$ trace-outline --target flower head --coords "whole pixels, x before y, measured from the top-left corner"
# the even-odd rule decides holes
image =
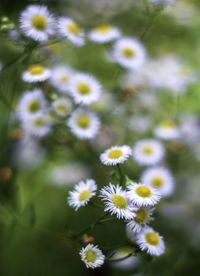
[[[69,99],[62,97],[63,98],[59,98],[55,100],[52,104],[53,109],[57,116],[61,117],[65,117],[70,113],[72,106],[71,101]]]
[[[128,159],[131,154],[131,148],[128,146],[125,145],[121,146],[114,146],[108,149],[103,153],[100,156],[101,162],[106,165],[110,166],[115,165],[122,163]]]
[[[22,76],[22,80],[29,83],[40,82],[42,82],[50,78],[51,74],[51,73],[50,69],[44,67],[43,65],[39,64],[34,64],[36,65],[31,65],[27,70],[23,72]]]
[[[73,71],[69,68],[67,66],[61,65],[57,65],[51,69],[52,73],[50,78],[50,82],[59,92],[63,93],[67,93],[69,90],[69,84]]]
[[[106,43],[110,42],[119,38],[121,34],[118,28],[107,24],[102,24],[104,25],[100,25],[93,29],[91,31],[88,36],[90,40],[100,44]]]
[[[87,268],[91,268],[93,269],[102,266],[104,262],[105,258],[105,257],[102,252],[98,247],[93,245],[94,244],[89,244],[84,248],[82,248],[80,252],[81,260],[85,263]]]
[[[173,122],[169,121],[165,121],[163,122],[155,128],[154,132],[155,136],[161,139],[166,140],[171,140],[178,139],[180,136],[180,131],[176,125]]]

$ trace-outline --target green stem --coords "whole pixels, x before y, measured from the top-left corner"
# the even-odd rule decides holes
[[[118,172],[119,173],[120,185],[123,186],[124,184],[124,176],[121,168],[119,164],[117,164]]]

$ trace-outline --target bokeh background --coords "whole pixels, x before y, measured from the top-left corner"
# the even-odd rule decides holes
[[[152,105],[141,100],[139,91],[128,91],[121,86],[120,81],[124,71],[118,66],[105,59],[106,46],[89,43],[79,49],[74,49],[72,45],[66,42],[54,44],[48,49],[48,54],[36,49],[30,59],[45,59],[46,64],[51,65],[53,60],[67,64],[78,70],[88,72],[99,78],[106,91],[107,95],[103,102],[93,107],[100,113],[103,127],[100,134],[95,141],[83,142],[76,139],[63,127],[55,127],[54,132],[39,143],[23,144],[21,132],[14,118],[14,111],[20,96],[26,87],[20,80],[21,74],[27,64],[20,60],[0,72],[0,237],[0,275],[7,276],[81,275],[146,275],[174,276],[181,275],[199,275],[200,241],[200,172],[199,168],[200,156],[200,145],[198,141],[200,134],[200,84],[199,80],[200,68],[200,4],[198,0],[178,0],[175,6],[165,8],[153,22],[151,17],[147,15],[147,8],[143,1],[129,0],[124,1],[118,0],[80,0],[66,1],[44,1],[56,15],[69,15],[78,21],[84,28],[89,29],[100,23],[108,23],[118,26],[125,35],[139,37],[144,44],[149,56],[153,58],[162,55],[172,55],[182,59],[195,76],[195,81],[187,87],[187,91],[179,96],[175,96],[165,91],[153,95],[156,102]],[[152,128],[162,119],[184,120],[184,114],[190,115],[191,120],[186,116],[186,124],[190,125],[195,122],[195,127],[188,130],[191,138],[196,135],[195,143],[191,142],[189,146],[183,143],[167,143],[167,164],[174,174],[176,181],[176,191],[170,198],[162,200],[155,214],[155,219],[152,224],[165,238],[167,250],[163,257],[151,258],[144,254],[139,259],[138,263],[129,269],[116,268],[108,263],[101,269],[93,271],[87,270],[78,255],[79,248],[66,237],[69,228],[75,233],[86,227],[102,214],[100,210],[88,206],[75,213],[66,203],[67,191],[81,179],[90,177],[95,179],[99,187],[106,185],[116,172],[100,164],[99,155],[105,148],[115,144],[128,144],[132,146],[139,138],[152,136]],[[87,233],[93,235],[97,244],[102,248],[110,248],[127,242],[124,226],[121,222],[115,221],[104,225],[99,225],[92,231]],[[8,39],[7,34],[1,30],[0,61],[2,65],[7,64],[21,53],[21,46]],[[17,25],[20,12],[29,4],[35,1],[0,1],[0,16],[6,16]],[[130,178],[138,180],[142,169],[129,159],[123,169]],[[142,131],[137,131],[141,126],[130,127],[131,121],[142,115],[148,116],[151,126]],[[50,97],[54,95],[54,91],[50,91]]]

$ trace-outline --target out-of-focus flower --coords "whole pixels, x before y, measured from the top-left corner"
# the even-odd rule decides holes
[[[49,11],[48,10],[46,6],[36,5],[30,5],[23,11],[20,17],[20,27],[26,36],[32,38],[33,40],[40,41],[44,41],[48,40],[49,37],[54,34],[55,28],[55,22],[53,17]]]
[[[69,82],[73,73],[72,69],[67,67],[68,66],[62,65],[57,65],[51,69],[52,73],[49,81],[59,92],[66,93],[69,91]]]
[[[105,257],[102,252],[98,247],[93,245],[94,244],[88,244],[86,247],[81,249],[80,253],[81,259],[85,264],[87,268],[91,268],[94,269],[103,265],[105,258]]]
[[[180,136],[180,131],[178,127],[171,121],[163,121],[162,123],[157,126],[154,130],[154,133],[156,137],[164,140],[171,140],[178,139]]]
[[[110,42],[119,38],[121,34],[119,29],[116,27],[110,25],[104,24],[105,25],[100,25],[93,29],[92,29],[88,35],[88,36],[90,40],[101,44]]]
[[[27,70],[23,72],[22,76],[22,80],[29,83],[42,82],[50,78],[51,74],[51,70],[47,68],[40,64],[34,64],[36,65],[31,65]]]
[[[65,117],[70,113],[72,108],[72,104],[70,100],[66,98],[62,98],[64,97],[56,99],[52,104],[52,107],[56,115],[60,117]]]
[[[78,210],[80,207],[85,206],[96,193],[97,187],[95,181],[92,179],[88,179],[85,181],[81,181],[77,184],[75,186],[73,190],[69,192],[69,196],[67,200],[68,204],[76,210]]]
[[[112,267],[113,266],[120,269],[126,270],[130,270],[136,267],[138,267],[137,266],[139,262],[139,258],[135,256],[130,256],[130,255],[133,251],[133,247],[129,246],[125,246],[120,248],[112,255],[111,260],[115,260],[125,258],[125,259],[120,261],[114,262],[112,263]]]
[[[165,5],[163,6],[175,3],[176,0],[148,0],[152,3],[158,5]]]
[[[126,145],[122,145],[124,146],[114,146],[108,149],[103,153],[100,155],[100,159],[102,163],[106,165],[111,166],[123,163],[129,158],[132,152],[130,147]]]

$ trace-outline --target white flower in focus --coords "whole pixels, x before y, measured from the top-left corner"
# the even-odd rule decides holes
[[[85,264],[87,268],[91,268],[94,269],[103,265],[105,258],[105,257],[102,252],[98,247],[93,245],[94,244],[88,244],[86,247],[81,249],[80,253],[81,259]]]
[[[123,67],[127,68],[128,69],[137,69],[143,65],[145,61],[146,57],[146,53],[144,48],[142,44],[137,40],[133,38],[126,37],[120,39],[116,42],[115,43],[113,48],[112,55],[114,62],[118,63]]]
[[[169,121],[165,121],[163,122],[155,128],[154,133],[156,137],[165,140],[171,140],[178,139],[180,137],[180,133],[179,129],[173,122]]]
[[[132,219],[128,221],[127,225],[127,229],[128,228],[135,233],[139,233],[145,225],[149,223],[152,219],[152,215],[154,210],[153,208],[145,207],[139,207],[134,211],[135,215]]]
[[[116,27],[110,25],[104,24],[102,25],[100,25],[90,31],[89,35],[88,35],[90,40],[101,44],[110,42],[117,39],[121,36],[120,30]]]
[[[20,27],[26,36],[32,38],[33,40],[40,41],[44,41],[48,40],[49,36],[51,36],[54,34],[55,26],[55,22],[53,17],[49,11],[48,10],[46,6],[34,5],[30,5],[23,11],[20,17]]]
[[[167,169],[163,167],[152,167],[154,168],[149,168],[144,171],[141,177],[141,182],[147,185],[149,185],[155,188],[157,188],[163,197],[168,196],[172,194],[174,190],[174,179],[170,171]]]
[[[80,104],[88,105],[98,101],[102,93],[102,89],[100,83],[92,76],[87,74],[81,73],[77,73],[76,75],[72,77],[69,86],[69,91],[75,102],[75,103]]]
[[[111,212],[109,213],[116,215],[118,219],[131,219],[134,215],[134,213],[130,207],[130,203],[127,196],[127,192],[124,190],[118,185],[114,185],[110,183],[109,186],[104,187],[100,192],[100,196],[105,203],[105,211]]]
[[[73,71],[69,68],[67,66],[61,65],[57,65],[51,69],[52,73],[49,81],[59,92],[66,93],[69,91],[69,84],[71,77],[73,73]]]
[[[153,206],[158,203],[161,198],[161,194],[160,193],[157,189],[147,185],[133,182],[134,183],[129,184],[127,188],[128,189],[127,196],[131,203],[139,207],[144,206]]]
[[[126,145],[122,145],[124,146],[114,146],[108,149],[103,153],[100,155],[100,159],[103,164],[106,165],[110,166],[120,164],[125,162],[130,156],[132,152],[130,147]]]
[[[19,102],[17,110],[19,118],[22,120],[25,120],[38,113],[45,110],[47,104],[43,94],[42,90],[38,89],[34,89],[30,91],[26,91],[22,96]]]
[[[165,250],[165,245],[162,237],[150,227],[146,226],[141,232],[136,235],[136,242],[139,246],[142,251],[147,250],[147,254],[148,252],[149,254],[159,256],[163,254]]]
[[[75,186],[73,190],[69,192],[68,203],[71,207],[75,208],[75,210],[78,210],[80,207],[85,206],[96,193],[97,187],[94,180],[92,179],[88,179],[85,181],[81,181],[77,184]]]
[[[163,146],[159,141],[152,139],[144,139],[137,142],[136,143],[133,148],[133,158],[138,164],[143,165],[154,165],[162,161],[163,158],[165,153],[165,150]]]
[[[58,30],[61,36],[67,38],[74,46],[78,47],[83,46],[85,42],[84,39],[84,33],[76,22],[72,19],[68,17],[62,17],[58,19]]]
[[[59,98],[55,100],[52,104],[53,109],[57,116],[61,117],[65,117],[70,113],[72,108],[72,104],[70,100],[66,98]]]
[[[80,108],[78,109],[72,113],[68,121],[68,125],[71,130],[72,133],[80,139],[90,139],[94,138],[97,134],[99,130],[100,126],[100,121],[96,114],[94,112],[86,110],[82,108]]]
[[[50,78],[51,74],[51,70],[47,68],[46,69],[43,65],[37,64],[33,65],[31,65],[27,70],[23,72],[22,76],[22,80],[29,83],[42,82]]]

